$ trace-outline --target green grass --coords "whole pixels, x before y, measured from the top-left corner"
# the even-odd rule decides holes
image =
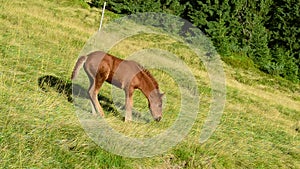
[[[163,154],[148,158],[136,159],[115,155],[97,146],[84,131],[76,115],[74,106],[68,99],[66,87],[70,84],[70,75],[79,53],[86,42],[98,28],[101,10],[91,9],[79,0],[73,1],[46,1],[40,0],[32,1],[0,0],[0,120],[0,168],[300,168],[300,138],[299,133],[300,109],[299,84],[295,84],[260,73],[253,68],[247,69],[244,65],[237,67],[224,65],[226,74],[227,93],[225,110],[218,128],[209,140],[201,145],[198,141],[200,132],[210,106],[211,98],[208,75],[204,68],[183,45],[166,38],[145,35],[128,39],[113,48],[111,52],[123,58],[135,51],[148,47],[164,49],[179,55],[189,66],[195,75],[201,96],[201,103],[198,115],[195,123],[188,135],[182,142]],[[120,132],[132,137],[143,138],[151,137],[172,125],[176,119],[180,101],[177,85],[168,74],[155,70],[151,70],[166,95],[164,120],[160,123],[152,122],[143,122],[123,123],[121,114],[113,109],[105,109],[106,119],[110,125]],[[57,78],[61,86],[48,87],[46,91],[39,86],[38,79],[47,75]],[[135,92],[135,108],[141,111],[147,111],[146,100],[140,92]],[[118,16],[106,10],[104,25]],[[101,94],[110,99],[110,85],[105,84]],[[229,60],[230,64],[237,61]]]

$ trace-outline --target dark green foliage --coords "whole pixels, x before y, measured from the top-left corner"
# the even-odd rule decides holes
[[[300,79],[300,75],[299,71],[300,67],[300,1],[296,0],[263,0],[259,1],[237,0],[151,0],[131,0],[127,1],[123,0],[108,0],[108,9],[120,14],[130,14],[140,12],[160,12],[172,14],[179,16],[191,22],[209,36],[220,54],[221,54],[224,61],[230,61],[229,64],[236,65],[231,62],[238,59],[229,59],[225,57],[247,57],[251,59],[258,69],[273,75],[281,76],[297,83]],[[92,5],[100,8],[103,4],[104,0],[92,0]],[[182,25],[181,33],[186,33],[187,25]],[[168,24],[173,21],[169,21],[165,23]]]
[[[272,50],[271,53],[273,57],[273,66],[276,72],[271,72],[285,77],[290,80],[294,81],[298,81],[300,78],[299,70],[300,68],[300,57],[299,59],[300,51],[300,5],[300,1],[296,0],[274,0],[274,1],[271,7],[271,10],[268,15],[270,19],[268,21],[265,25],[270,31],[270,37],[269,46]]]
[[[149,12],[147,11],[156,12],[160,12],[161,10],[161,5],[159,1],[155,0],[146,0],[148,1],[142,0],[118,0],[116,1],[111,1],[112,7],[112,8],[115,12],[125,14],[129,14],[141,12]]]
[[[160,12],[162,11],[160,1],[154,0],[112,0],[108,0],[107,3],[107,8],[112,11],[119,14],[129,14],[141,12],[150,12],[148,11],[155,12]],[[104,2],[104,0],[92,0],[91,3],[92,6],[99,7],[101,8],[103,6]]]

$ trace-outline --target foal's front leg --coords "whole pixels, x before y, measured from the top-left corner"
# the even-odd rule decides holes
[[[133,99],[133,93],[134,89],[130,89],[126,91],[125,92],[125,98],[126,96],[125,101],[126,102],[125,105],[126,112],[125,115],[125,122],[133,121],[132,120],[132,115]]]

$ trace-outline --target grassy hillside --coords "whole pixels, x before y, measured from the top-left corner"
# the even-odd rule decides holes
[[[82,128],[76,115],[74,106],[70,101],[70,75],[79,53],[86,42],[94,33],[97,29],[101,11],[90,8],[80,1],[54,0],[50,1],[37,0],[11,1],[0,0],[0,122],[0,168],[300,168],[300,88],[299,84],[294,84],[262,74],[254,69],[246,70],[225,65],[227,90],[226,105],[220,124],[211,138],[201,145],[198,141],[202,125],[209,109],[211,97],[207,72],[192,61],[187,61],[197,79],[201,96],[201,103],[198,116],[194,125],[188,136],[179,144],[163,154],[149,158],[133,159],[112,154],[102,149],[93,142]],[[144,137],[157,133],[171,125],[177,116],[166,113],[167,118],[159,123],[124,123],[120,115],[113,109],[106,108],[105,112],[111,125],[119,131],[131,136]],[[116,46],[112,52],[123,57],[146,46],[154,47],[161,43],[160,47],[164,48],[164,44],[171,43],[167,40],[162,39],[158,41],[144,37],[127,39],[121,46]],[[176,86],[170,77],[159,72],[152,71],[167,95],[166,112],[174,111],[178,109]],[[145,102],[137,91],[135,100],[138,108],[145,109]],[[106,12],[104,24],[117,17],[114,13]],[[48,86],[39,86],[39,81],[51,79],[52,84]],[[110,86],[106,84],[102,95],[106,96]],[[175,48],[169,50],[181,53]],[[168,79],[168,83],[163,82]]]

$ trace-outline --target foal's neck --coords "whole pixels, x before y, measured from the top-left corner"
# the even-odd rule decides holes
[[[158,85],[155,79],[151,76],[149,72],[142,72],[141,84],[139,88],[146,97],[148,98],[150,94],[153,90],[158,89]]]

